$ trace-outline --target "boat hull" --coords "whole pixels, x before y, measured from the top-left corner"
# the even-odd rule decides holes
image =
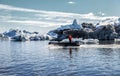
[[[51,45],[53,45],[66,46],[80,46],[80,43],[76,41],[77,42],[70,42],[72,43],[68,42],[49,42],[49,45],[53,44]]]

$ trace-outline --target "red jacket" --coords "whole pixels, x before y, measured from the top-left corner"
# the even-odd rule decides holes
[[[72,40],[72,36],[70,35],[68,36],[69,40]]]

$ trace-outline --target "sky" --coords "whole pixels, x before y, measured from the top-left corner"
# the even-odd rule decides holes
[[[38,28],[42,28],[40,30],[45,31],[46,30],[49,28],[53,28],[54,26],[58,27],[58,26],[72,23],[73,19],[77,19],[78,23],[87,22],[98,22],[107,18],[116,18],[120,16],[120,4],[119,6],[120,0],[0,0],[0,31],[1,31],[12,28],[18,28],[32,30],[39,30]]]

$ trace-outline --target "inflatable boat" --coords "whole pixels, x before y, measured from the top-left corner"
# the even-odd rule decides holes
[[[69,43],[71,42],[50,42],[47,44],[51,45],[52,43],[52,45],[65,46],[80,46],[80,43],[77,41],[73,42]]]

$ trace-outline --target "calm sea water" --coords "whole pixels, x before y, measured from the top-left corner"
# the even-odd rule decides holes
[[[48,46],[48,41],[36,41],[38,42],[33,41],[29,42],[22,42],[4,41],[0,41],[0,76],[120,76],[120,49],[119,45],[111,44],[113,45],[82,45],[79,47],[73,47],[63,48],[55,46]]]

